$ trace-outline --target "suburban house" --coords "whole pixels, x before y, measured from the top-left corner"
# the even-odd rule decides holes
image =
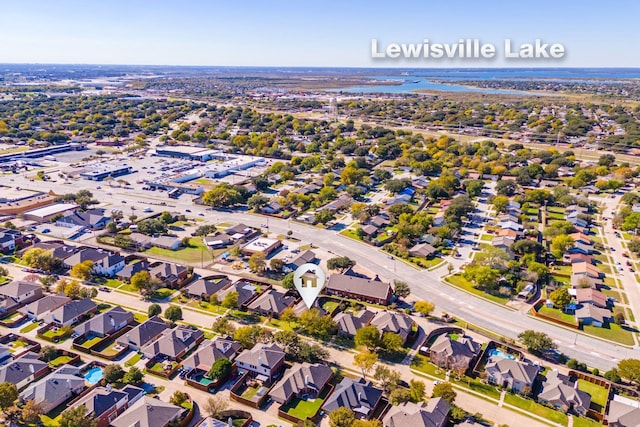
[[[447,369],[460,370],[467,370],[475,359],[479,352],[480,348],[480,344],[474,341],[469,337],[460,337],[454,340],[449,334],[442,334],[436,338],[429,350],[429,357],[432,363]]]
[[[322,391],[333,376],[333,372],[330,367],[324,364],[312,364],[306,362],[295,365],[285,373],[283,377],[270,391],[269,396],[275,401],[281,404],[286,404],[294,397],[298,397],[303,395],[315,397],[319,396]]]
[[[90,298],[72,301],[52,311],[44,317],[45,323],[52,324],[59,327],[71,325],[79,321],[81,318],[97,311],[97,306]]]
[[[169,326],[160,318],[156,316],[153,316],[143,323],[139,325],[119,338],[117,342],[121,345],[127,345],[134,350],[139,351],[148,344],[158,338]]]
[[[238,355],[235,362],[241,373],[247,372],[258,379],[268,383],[279,376],[284,368],[285,354],[283,350],[276,344],[268,344],[258,343],[251,349],[247,349]]]
[[[571,248],[569,248],[567,252],[570,254],[577,253],[579,253],[585,255],[589,255],[594,252],[592,246],[583,243],[579,241],[576,241]]]
[[[145,396],[133,404],[114,420],[110,422],[113,427],[167,427],[171,421],[180,418],[185,409],[184,409],[173,404]]]
[[[260,235],[260,230],[250,227],[241,223],[229,228],[225,230],[225,233],[231,237],[232,241],[237,241],[242,240],[247,241],[251,239]]]
[[[546,374],[546,379],[543,384],[543,390],[538,394],[538,399],[541,403],[550,405],[559,410],[566,412],[572,410],[582,415],[586,415],[589,409],[591,401],[591,396],[587,393],[578,389],[577,379],[572,381],[570,377],[559,373],[555,369]]]
[[[128,408],[128,399],[129,395],[125,392],[111,388],[97,387],[92,390],[74,403],[71,408],[83,406],[87,409],[86,413],[91,415],[98,420],[98,427],[106,427]]]
[[[202,331],[192,326],[184,325],[178,325],[176,328],[163,331],[161,335],[154,341],[142,349],[142,353],[147,357],[151,359],[157,356],[164,356],[170,360],[179,361],[184,355],[203,341],[204,335]]]
[[[100,229],[106,226],[111,220],[105,213],[104,209],[92,209],[83,212],[77,211],[71,211],[56,221],[56,225],[58,226],[70,228],[77,228],[81,231],[87,229]]]
[[[488,381],[502,387],[507,388],[520,393],[527,394],[531,391],[533,384],[540,369],[539,366],[523,361],[497,356],[491,356],[485,367]]]
[[[81,336],[86,336],[93,335],[103,337],[115,333],[134,321],[134,314],[128,311],[119,306],[115,306],[109,310],[100,314],[81,324],[74,329],[74,332]]]
[[[173,288],[179,287],[188,277],[188,267],[172,263],[164,262],[159,262],[159,263],[151,265],[149,271],[150,275],[159,279],[167,286]]]
[[[585,262],[590,264],[594,264],[594,260],[595,260],[592,255],[583,254],[579,253],[573,253],[568,255],[568,259],[571,264]]]
[[[315,263],[317,260],[316,254],[310,250],[306,250],[298,255],[294,260],[284,266],[290,271],[295,271],[299,267],[307,263]]]
[[[179,249],[182,243],[181,239],[173,236],[162,235],[162,236],[153,237],[149,242],[149,245],[163,249],[171,250],[175,250]]]
[[[583,304],[575,310],[575,316],[576,320],[580,322],[584,325],[592,325],[596,327],[601,327],[612,319],[612,314],[610,310],[605,308],[601,308],[591,304]]]
[[[603,308],[607,308],[607,296],[602,292],[598,290],[591,288],[577,288],[575,291],[575,299],[578,304],[591,304],[597,307]]]
[[[119,254],[114,254],[101,249],[89,248],[84,249],[75,253],[63,261],[65,268],[71,268],[75,265],[87,261],[93,261],[93,271],[95,274],[112,277],[119,271],[123,269],[125,265],[125,259]]]
[[[370,324],[378,328],[382,334],[387,333],[391,333],[399,335],[403,339],[403,344],[406,343],[409,336],[412,332],[412,330],[415,326],[415,322],[406,314],[386,311],[381,311],[376,314],[371,321]]]
[[[246,307],[258,294],[256,285],[252,284],[252,283],[245,280],[240,280],[227,286],[221,290],[218,294],[218,298],[221,302],[225,297],[226,295],[232,292],[238,292],[238,307]]]
[[[587,235],[583,233],[579,232],[575,233],[573,233],[569,235],[574,241],[575,242],[579,242],[585,245],[589,245],[590,246],[593,244],[593,240]]]
[[[7,254],[13,252],[16,248],[21,247],[24,243],[24,237],[21,231],[4,228],[0,228],[0,252]]]
[[[514,244],[515,240],[509,237],[503,236],[498,237],[494,237],[491,242],[492,246],[501,249],[512,259],[515,257],[510,248]]]
[[[0,287],[0,298],[13,300],[16,304],[26,304],[41,298],[43,295],[41,285],[27,281],[13,281],[10,283]]]
[[[374,387],[370,381],[366,381],[362,378],[356,380],[346,377],[334,388],[333,393],[326,399],[322,407],[325,412],[330,412],[340,407],[346,407],[352,410],[358,419],[370,419],[381,401],[383,393],[383,390]]]
[[[609,408],[605,418],[608,422],[608,425],[612,427],[623,427],[636,426],[640,424],[640,408],[637,403],[637,401],[617,395],[615,395],[613,399],[609,403]]]
[[[269,289],[261,294],[249,304],[247,306],[247,310],[258,313],[261,315],[278,318],[283,311],[287,308],[292,307],[295,302],[296,298],[283,294],[272,289]]]
[[[30,383],[43,377],[49,373],[50,371],[48,363],[39,360],[37,353],[29,352],[20,357],[11,361],[0,368],[0,383],[7,382],[14,383],[19,390]]]
[[[361,311],[356,315],[350,312],[340,312],[334,317],[334,321],[336,322],[339,334],[348,337],[353,338],[358,330],[368,325],[375,315],[375,313],[366,309]]]
[[[23,314],[27,315],[30,320],[41,320],[52,311],[70,302],[71,299],[63,295],[47,295],[19,309],[18,311]]]
[[[344,297],[357,299],[372,303],[383,305],[388,305],[393,294],[391,285],[382,281],[376,276],[373,280],[349,275],[337,274],[332,274],[329,278],[328,282],[323,291],[330,295],[336,295]]]
[[[199,369],[208,372],[211,368],[215,361],[224,358],[233,361],[242,349],[242,345],[236,341],[220,338],[216,338],[213,340],[204,340],[196,351],[182,362],[182,366],[188,370]]]
[[[429,258],[433,257],[436,253],[437,249],[431,245],[427,243],[418,243],[409,249],[409,255],[416,257]]]
[[[580,275],[589,277],[593,279],[597,279],[601,278],[602,273],[595,265],[584,262],[579,263],[575,263],[571,265],[572,269],[572,275]]]
[[[67,245],[60,241],[47,241],[45,242],[39,242],[32,245],[32,248],[38,248],[42,249],[46,251],[52,251],[52,255],[56,258],[63,260],[73,255],[78,249],[77,247],[71,245]],[[20,251],[22,255],[26,250]]]
[[[84,390],[85,384],[85,379],[79,376],[55,372],[28,386],[25,390],[20,393],[20,400],[24,402],[32,400],[37,404],[41,405],[42,412],[46,414],[72,397],[78,395]]]
[[[141,271],[150,271],[150,263],[145,260],[141,260],[143,261],[134,262],[127,265],[115,274],[115,277],[120,280],[126,281],[130,281],[131,277],[137,273]]]
[[[203,238],[203,242],[209,247],[215,249],[223,248],[229,246],[233,242],[231,237],[226,233],[218,232],[213,235],[210,235]]]
[[[191,298],[197,298],[209,301],[212,295],[216,294],[226,286],[232,282],[226,277],[211,276],[209,277],[199,278],[199,279],[186,286],[182,290],[182,292]]]
[[[383,427],[443,427],[447,424],[450,404],[440,397],[430,399],[427,403],[423,402],[419,403],[408,402],[404,402],[396,406],[392,406],[383,419]]]

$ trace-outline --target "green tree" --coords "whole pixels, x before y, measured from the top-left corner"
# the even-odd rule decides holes
[[[411,402],[423,402],[425,395],[425,389],[426,387],[424,382],[419,380],[415,380],[411,379],[410,384]]]
[[[241,343],[245,349],[251,349],[257,343],[261,328],[256,325],[251,325],[249,326],[242,326],[236,329],[233,335],[233,339]]]
[[[370,351],[375,351],[380,345],[380,341],[381,337],[378,328],[372,325],[368,325],[361,328],[357,330],[354,339],[356,346],[363,346]]]
[[[0,383],[0,409],[6,413],[6,411],[9,407],[13,406],[15,402],[18,398],[18,391],[16,385],[12,383],[8,382]]]
[[[355,421],[355,416],[352,410],[347,407],[339,407],[329,413],[329,422],[330,427],[352,427]]]
[[[97,427],[98,423],[96,419],[87,414],[87,410],[86,406],[82,405],[78,405],[64,411],[61,416],[60,420],[58,424],[61,427]]]
[[[174,322],[182,319],[182,312],[181,308],[177,306],[172,305],[168,307],[167,307],[165,311],[164,317],[168,320],[172,322]]]
[[[327,209],[323,209],[315,213],[314,220],[315,223],[326,224],[331,221],[335,219],[335,213],[332,211]]]
[[[214,332],[223,336],[231,336],[234,334],[235,328],[228,318],[222,316],[217,318],[212,325],[212,329]]]
[[[175,222],[173,215],[169,212],[168,211],[164,211],[160,214],[159,219],[159,220],[165,224],[171,224],[174,222]]]
[[[138,368],[133,366],[123,375],[123,382],[126,384],[136,385],[141,383],[144,377],[144,373]]]
[[[396,387],[389,395],[389,399],[393,405],[397,405],[401,403],[411,401],[411,391],[403,387]]]
[[[151,317],[160,315],[162,313],[162,309],[160,305],[155,303],[153,304],[151,304],[148,308],[148,317]]]
[[[440,397],[446,401],[450,404],[454,402],[457,395],[452,386],[449,382],[442,382],[434,386],[432,393],[432,397]]]
[[[285,322],[290,326],[293,321],[294,323],[297,319],[297,316],[295,310],[291,307],[286,307],[288,308],[284,309],[280,315],[280,320],[284,321]]]
[[[130,279],[130,283],[133,288],[138,291],[143,295],[148,295],[154,291],[156,287],[149,272],[145,270],[141,270],[132,275]]]
[[[368,351],[357,353],[354,357],[354,365],[362,370],[363,376],[366,379],[367,374],[371,371],[378,360],[378,354]]]
[[[39,357],[42,361],[46,362],[50,362],[55,359],[57,358],[58,353],[56,347],[52,346],[46,346],[42,347],[39,353]]]
[[[209,378],[219,380],[225,380],[230,373],[232,368],[232,364],[230,360],[226,358],[221,358],[216,360],[212,366],[208,373]]]
[[[289,290],[293,290],[296,289],[294,282],[294,273],[287,273],[289,274],[285,275],[282,281],[282,287]]]
[[[390,353],[397,352],[401,350],[404,344],[401,336],[395,333],[389,332],[384,332],[381,337],[380,345],[385,351]]]
[[[509,199],[505,196],[504,196],[499,195],[494,197],[493,202],[493,206],[495,210],[499,213],[501,213],[506,212],[508,207],[509,201]]]
[[[640,382],[640,360],[636,359],[623,359],[618,362],[617,370],[620,376],[621,377],[633,382]]]
[[[563,287],[557,289],[549,294],[549,299],[553,302],[554,306],[559,309],[564,311],[567,305],[571,302],[572,298],[567,289]]]
[[[238,292],[233,291],[235,292],[228,292],[223,299],[221,303],[222,306],[227,309],[233,309],[238,307],[238,299],[239,295]]]
[[[411,291],[409,286],[406,282],[398,280],[394,280],[393,285],[393,292],[396,297],[401,298],[405,298],[410,295]]]
[[[533,353],[538,355],[550,350],[557,348],[557,346],[549,336],[542,332],[538,332],[533,330],[525,330],[518,335],[518,337],[527,348],[529,352]]]
[[[568,235],[560,234],[553,238],[550,247],[554,256],[559,259],[562,258],[563,254],[574,245],[574,239]]]
[[[327,260],[327,268],[331,270],[338,270],[342,273],[352,267],[356,265],[356,262],[345,256],[337,257],[331,258]]]
[[[256,252],[249,257],[249,267],[252,271],[260,273],[265,271],[266,265],[265,259],[265,255],[260,252]]]
[[[277,272],[281,272],[285,265],[284,261],[282,259],[274,258],[270,260],[270,266],[271,270],[273,270]]]
[[[177,406],[180,406],[189,399],[189,395],[186,393],[179,390],[176,390],[173,394],[170,399],[170,403],[171,403]]]
[[[382,364],[377,364],[374,374],[374,379],[378,381],[386,393],[390,393],[397,388],[401,379],[400,373],[398,371],[392,370],[386,365]]]
[[[27,424],[37,424],[40,420],[40,416],[44,414],[42,404],[38,403],[34,400],[28,400],[22,408],[21,413],[21,419]]]
[[[119,364],[110,364],[105,367],[103,371],[103,377],[106,382],[111,384],[120,382],[123,378],[125,374],[124,370],[122,368]]]

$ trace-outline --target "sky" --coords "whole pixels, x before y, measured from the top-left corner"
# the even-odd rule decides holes
[[[202,1],[188,0],[111,0],[107,1],[35,0],[3,0],[0,6],[0,63],[49,63],[240,66],[411,67],[640,67],[640,27],[636,24],[640,13],[640,2],[633,0],[615,0],[604,2],[589,0],[445,0],[343,1],[265,0]],[[498,53],[493,60],[371,59],[371,40],[376,38],[382,49],[390,43],[421,43],[426,37],[433,43],[455,43],[462,38],[476,38],[496,45]],[[517,46],[540,39],[545,43],[563,43],[567,54],[561,59],[533,60],[507,60],[502,53],[507,37]]]

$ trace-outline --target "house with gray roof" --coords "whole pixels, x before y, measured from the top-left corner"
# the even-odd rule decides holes
[[[56,225],[58,226],[70,228],[78,228],[79,230],[90,229],[99,229],[105,227],[109,221],[111,223],[111,218],[105,215],[104,209],[91,209],[83,212],[74,210],[67,213],[56,221]]]
[[[208,372],[217,360],[225,358],[233,361],[242,349],[242,345],[236,341],[217,337],[212,340],[204,340],[196,351],[182,362],[182,366],[188,370],[199,369]]]
[[[95,335],[96,336],[103,337],[115,333],[134,321],[134,314],[128,311],[119,306],[115,306],[109,310],[100,314],[81,324],[74,329],[74,332],[81,336]]]
[[[481,346],[470,337],[461,337],[454,339],[446,333],[438,336],[429,349],[429,357],[431,362],[443,368],[458,370],[467,370],[475,359],[480,350]]]
[[[612,314],[609,309],[597,307],[596,305],[590,304],[581,304],[579,308],[575,310],[575,319],[585,325],[592,325],[596,327],[601,327],[612,319]]]
[[[52,311],[48,314],[44,316],[45,323],[52,324],[60,327],[71,325],[79,321],[81,318],[97,311],[97,306],[89,297],[84,299],[72,301]]]
[[[47,295],[17,310],[32,320],[41,320],[52,311],[70,302],[71,299],[63,295]]]
[[[375,313],[369,310],[365,309],[355,315],[351,312],[340,312],[334,317],[334,321],[336,322],[339,334],[348,337],[353,338],[358,330],[365,326],[367,326],[374,317]]]
[[[193,282],[183,288],[182,292],[192,298],[197,298],[209,301],[212,295],[217,294],[227,285],[231,284],[231,281],[226,277],[203,277]]]
[[[295,365],[284,374],[282,378],[270,391],[269,396],[275,401],[281,404],[286,404],[294,397],[298,397],[302,395],[317,397],[325,387],[333,376],[333,372],[330,367],[325,364],[312,364],[305,362],[304,363]]]
[[[396,406],[392,406],[383,419],[383,427],[443,427],[447,424],[450,404],[440,397],[429,399],[428,403],[422,402],[418,403],[408,402],[404,402]]]
[[[405,344],[415,325],[415,323],[407,314],[386,311],[382,311],[375,314],[369,325],[376,326],[380,331],[383,334],[388,332],[399,335]]]
[[[328,282],[323,291],[330,295],[335,295],[362,300],[371,303],[386,305],[390,303],[392,295],[392,289],[390,283],[382,282],[377,276],[373,279],[368,279],[351,275],[337,274],[332,274],[329,278]]]
[[[218,298],[221,302],[225,297],[226,295],[232,292],[238,292],[238,307],[245,308],[258,294],[256,285],[252,284],[252,283],[245,280],[240,280],[228,285],[224,288],[218,292]]]
[[[291,271],[295,271],[299,267],[307,263],[315,263],[317,260],[316,254],[310,250],[306,250],[298,255],[298,256],[285,266],[285,267]]]
[[[162,319],[157,316],[153,316],[146,321],[120,337],[117,342],[121,345],[127,345],[134,350],[138,351],[158,338],[168,327],[168,326]]]
[[[116,278],[122,280],[129,281],[133,275],[141,271],[149,271],[150,265],[149,261],[139,261],[137,262],[131,263],[127,265],[122,269],[115,274]]]
[[[190,325],[178,325],[176,328],[163,331],[159,337],[154,341],[146,346],[141,350],[145,356],[151,359],[157,356],[163,356],[175,361],[181,360],[184,355],[203,341],[204,335],[202,331]]]
[[[89,248],[85,248],[65,259],[63,263],[66,268],[71,268],[75,265],[85,261],[89,261],[93,262],[93,272],[96,274],[112,277],[119,271],[125,267],[125,261],[124,257],[117,253],[111,253],[102,249]]]
[[[617,395],[615,395],[613,400],[610,400],[607,414],[605,418],[608,422],[608,425],[612,427],[635,427],[640,425],[640,405],[637,401]]]
[[[541,403],[550,405],[559,410],[566,412],[572,410],[582,415],[586,415],[589,409],[591,401],[591,396],[585,392],[578,389],[578,379],[573,379],[566,375],[560,374],[557,370],[553,370],[547,373],[543,386],[543,390],[538,394],[538,399]]]
[[[28,386],[25,390],[20,393],[19,397],[22,402],[32,400],[41,406],[42,411],[46,414],[72,397],[78,395],[84,390],[85,384],[85,379],[79,376],[55,372]]]
[[[129,393],[115,389],[102,387],[96,387],[73,404],[70,408],[74,408],[80,406],[85,406],[87,414],[92,414],[92,417],[98,420],[98,427],[104,427],[109,425],[114,419],[125,411],[128,407],[128,403]]]
[[[248,372],[253,376],[267,383],[278,377],[284,368],[285,354],[281,347],[276,344],[268,344],[258,343],[251,349],[246,349],[236,357],[236,365],[241,373]]]
[[[513,359],[505,358],[495,355],[490,357],[485,367],[488,381],[505,388],[511,389],[519,393],[528,394],[531,390],[534,382],[541,367],[525,361],[520,361]]]
[[[248,310],[264,316],[268,316],[278,318],[285,309],[291,307],[296,302],[296,297],[288,296],[273,289],[270,289],[261,293],[257,298],[247,305]]]
[[[13,281],[0,287],[0,298],[5,299],[10,299],[19,304],[26,304],[36,300],[43,296],[42,287],[38,284],[28,281]]]
[[[164,402],[160,400],[144,396],[130,407],[114,420],[110,423],[114,427],[167,427],[172,420],[179,419],[186,410],[170,403]]]
[[[20,357],[11,361],[0,368],[0,383],[7,382],[14,383],[19,390],[30,383],[43,377],[49,373],[50,371],[48,364],[38,359],[38,355],[32,352],[28,352]]]
[[[186,280],[188,276],[188,268],[185,266],[167,262],[160,262],[152,265],[149,271],[150,275],[159,279],[165,283],[165,286],[176,288]]]
[[[330,412],[341,407],[346,407],[352,410],[358,419],[370,419],[382,399],[383,391],[373,386],[370,381],[366,381],[362,378],[356,380],[346,377],[334,388],[334,390],[325,401],[322,408],[325,412]]]

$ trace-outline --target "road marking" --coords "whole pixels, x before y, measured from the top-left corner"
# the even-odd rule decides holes
[[[600,357],[600,354],[595,352],[590,352],[591,355],[595,356]]]

